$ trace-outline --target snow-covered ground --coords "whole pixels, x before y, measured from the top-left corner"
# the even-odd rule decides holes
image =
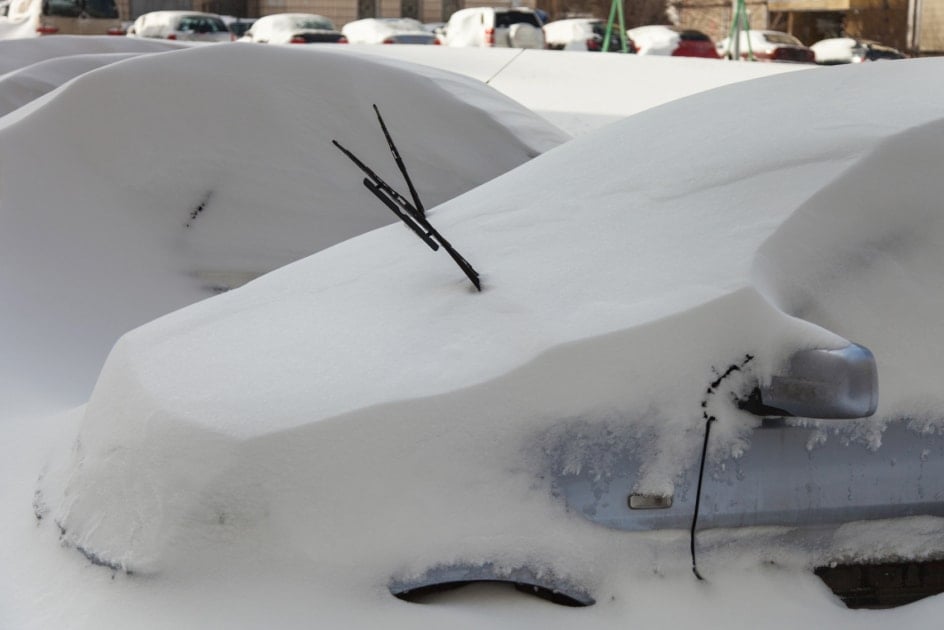
[[[791,532],[776,528],[704,532],[701,583],[691,575],[687,532],[627,533],[600,527],[568,511],[548,485],[545,457],[563,447],[579,465],[580,446],[555,442],[563,426],[614,427],[650,444],[642,487],[669,492],[701,443],[704,384],[747,352],[761,380],[797,348],[841,346],[846,338],[871,347],[880,364],[881,400],[875,420],[834,424],[820,436],[880,448],[883,428],[907,417],[932,434],[941,428],[937,358],[943,338],[941,183],[933,168],[944,156],[939,60],[785,72],[779,67],[683,59],[645,59],[558,52],[473,51],[312,47],[303,50],[238,44],[105,58],[95,49],[89,73],[46,72],[42,55],[9,67],[0,89],[15,91],[15,76],[77,77],[41,97],[13,95],[25,104],[0,119],[0,290],[5,295],[0,475],[0,628],[564,628],[669,627],[754,628],[927,626],[942,615],[940,596],[889,612],[848,612],[808,569],[833,559],[935,556],[944,550],[941,519],[930,517],[840,527],[817,549],[790,544]],[[454,562],[525,566],[581,583],[598,603],[571,610],[484,585],[422,607],[391,597],[388,583]],[[443,252],[430,252],[387,212],[361,185],[362,174],[329,144],[337,138],[397,188],[406,191],[369,104],[379,104],[435,225],[482,274],[480,294]],[[583,89],[560,89],[565,75],[581,86],[595,57],[597,78],[634,116],[595,130],[620,109],[593,109]],[[720,417],[711,456],[716,463],[751,445],[743,413]],[[505,92],[552,121],[556,111],[576,139],[492,89],[499,76]],[[277,269],[244,286],[204,300],[213,289]],[[74,407],[102,368],[88,405]],[[745,82],[752,72],[777,75]]]

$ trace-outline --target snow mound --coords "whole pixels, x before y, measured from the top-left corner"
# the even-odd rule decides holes
[[[24,388],[40,385],[82,401],[108,349],[122,333],[155,317],[238,284],[345,239],[397,220],[361,185],[362,173],[330,143],[336,138],[394,186],[406,190],[370,104],[380,108],[425,204],[430,208],[495,177],[567,139],[566,135],[483,84],[445,72],[311,47],[307,50],[230,44],[189,48],[162,55],[145,55],[91,71],[0,120],[0,222],[0,288],[7,304],[0,318],[5,354],[0,361],[1,389],[15,399]]]
[[[41,494],[66,543],[110,567],[146,572],[202,571],[247,554],[269,567],[282,563],[362,589],[377,589],[393,575],[413,575],[438,562],[525,564],[611,593],[635,543],[569,515],[548,490],[542,459],[556,444],[543,440],[562,424],[619,422],[649,439],[642,484],[657,490],[670,486],[701,446],[705,389],[727,368],[753,355],[755,376],[762,379],[799,347],[841,347],[844,337],[877,349],[883,383],[880,419],[924,416],[939,428],[944,400],[934,380],[944,318],[940,273],[944,227],[937,210],[944,182],[924,166],[944,160],[944,85],[932,81],[944,64],[930,60],[833,71],[794,73],[731,86],[645,112],[600,132],[577,139],[435,209],[430,219],[483,274],[484,292],[476,293],[444,254],[432,255],[401,225],[377,230],[298,262],[245,287],[161,318],[124,336],[108,358],[70,454],[59,459]],[[720,422],[715,457],[744,447],[742,430]],[[867,98],[871,106],[850,111],[843,104]],[[765,115],[743,117],[745,101]]]
[[[816,69],[812,64],[742,63],[719,64],[713,59],[681,58],[615,54],[599,55],[578,51],[525,50],[509,48],[484,49],[412,46],[383,46],[351,45],[351,49],[363,53],[422,64],[458,72],[485,82],[575,136],[586,134],[641,111],[681,98],[721,86],[771,75]]]
[[[44,95],[77,76],[103,66],[137,56],[142,53],[102,53],[100,54],[83,54],[59,57],[38,62],[10,72],[0,77],[0,117]]]
[[[43,61],[58,57],[89,54],[130,53],[151,53],[171,51],[194,46],[194,44],[164,40],[150,40],[112,36],[93,36],[57,35],[52,37],[35,37],[20,39],[0,40],[0,75]]]

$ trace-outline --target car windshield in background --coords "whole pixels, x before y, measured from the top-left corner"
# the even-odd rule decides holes
[[[532,13],[523,11],[496,11],[495,16],[495,28],[505,28],[517,23],[527,23],[540,29],[541,25],[536,15]]]
[[[253,24],[255,20],[243,20],[233,22],[228,25],[229,31],[235,35],[233,36],[239,37],[243,36],[249,29]]]
[[[114,0],[46,0],[43,4],[43,14],[48,16],[77,17],[84,14],[91,18],[117,19],[119,14]]]
[[[293,28],[299,29],[320,30],[335,30],[334,26],[331,22],[311,19],[303,19],[293,22]]]
[[[178,28],[181,31],[192,31],[200,33],[207,33],[228,32],[226,25],[221,19],[215,19],[202,16],[189,16],[181,18]]]
[[[786,33],[764,33],[764,37],[767,42],[778,44],[802,46],[802,42],[796,38]]]
[[[293,34],[289,43],[338,43],[344,36],[340,33],[336,31],[328,32],[316,32],[312,30],[308,30]]]

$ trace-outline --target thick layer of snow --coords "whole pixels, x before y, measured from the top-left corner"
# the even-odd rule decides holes
[[[166,580],[210,579],[221,567],[246,563],[320,583],[326,579],[368,598],[391,578],[450,562],[525,564],[586,584],[600,600],[631,596],[629,576],[661,568],[675,576],[684,569],[684,532],[640,536],[605,530],[566,514],[543,480],[542,436],[563,422],[623,419],[651,440],[643,489],[664,489],[700,449],[703,391],[727,365],[751,353],[761,379],[795,348],[844,344],[825,327],[874,348],[882,366],[881,420],[922,416],[939,425],[934,342],[944,337],[938,276],[942,227],[933,201],[944,194],[939,179],[920,167],[944,159],[943,89],[928,90],[927,76],[942,64],[931,60],[898,67],[785,75],[719,90],[635,116],[598,134],[573,141],[434,210],[430,218],[483,274],[484,292],[478,295],[444,255],[434,256],[400,225],[348,241],[220,297],[183,309],[126,335],[109,357],[70,453],[60,453],[38,488],[37,509],[61,528],[63,540],[91,560]],[[719,566],[734,541],[747,566],[765,559],[796,568],[874,549],[842,534],[820,549],[790,550],[789,531],[707,535],[708,567]],[[727,412],[719,424],[713,453],[745,447],[743,419]],[[937,520],[889,526],[940,548]],[[748,101],[784,124],[772,130],[764,119],[744,120],[731,105]],[[845,112],[840,103],[873,95],[869,112]],[[678,174],[678,155],[684,150],[693,164],[714,164]],[[613,607],[601,606],[587,617],[604,626]],[[758,150],[753,135],[762,131],[777,153]],[[875,81],[889,87],[888,97],[874,98]],[[577,198],[572,191],[589,180],[597,184]],[[633,143],[650,148],[643,160],[632,152]],[[725,139],[730,152],[713,151]]]
[[[566,423],[623,420],[652,439],[651,488],[667,482],[701,445],[701,395],[721,369],[751,351],[761,378],[794,348],[855,340],[877,351],[883,392],[877,424],[905,414],[938,431],[942,401],[936,381],[942,331],[940,180],[928,166],[944,159],[940,61],[928,60],[787,74],[733,85],[646,111],[561,146],[431,210],[430,219],[482,273],[484,292],[477,294],[443,252],[432,253],[401,225],[387,226],[326,249],[237,289],[159,319],[126,335],[112,351],[89,405],[45,419],[3,409],[7,448],[0,459],[0,562],[0,628],[396,628],[837,627],[931,626],[941,616],[941,597],[887,612],[847,612],[807,570],[835,558],[923,557],[942,550],[940,518],[841,526],[813,548],[796,548],[789,530],[703,531],[699,561],[707,583],[691,577],[687,532],[629,534],[598,527],[566,511],[543,478],[552,429]],[[12,308],[5,400],[45,403],[73,395],[106,336],[145,313],[202,295],[187,273],[272,262],[272,246],[299,252],[319,223],[303,222],[317,167],[352,196],[361,178],[340,156],[310,148],[336,135],[392,182],[400,182],[368,107],[382,87],[384,112],[416,179],[446,184],[450,173],[520,151],[522,161],[562,140],[556,132],[474,82],[385,60],[376,66],[354,52],[227,45],[128,60],[93,71],[0,120],[0,217],[4,224],[2,290]],[[577,580],[598,600],[590,609],[569,610],[483,587],[425,607],[397,601],[387,593],[388,580],[454,560],[530,566]],[[639,72],[719,85],[745,65],[685,60],[632,60]],[[744,445],[744,427],[719,421],[712,457]],[[288,74],[327,73],[345,91],[326,96],[317,80],[285,86]],[[124,123],[108,98],[128,85],[121,101],[143,114]],[[205,100],[194,100],[208,73],[228,79]],[[272,226],[276,204],[295,222],[287,233]],[[498,126],[505,134],[493,150],[481,145]],[[350,212],[378,209],[364,192]],[[248,72],[261,87],[258,98],[240,82]],[[522,94],[543,94],[521,74]],[[38,171],[56,184],[35,186]],[[587,120],[576,97],[574,120]],[[458,124],[442,108],[466,114]],[[247,135],[230,145],[231,128]]]
[[[363,174],[329,142],[336,138],[392,183],[402,182],[370,104],[379,104],[425,202],[431,207],[510,169],[566,139],[566,135],[507,98],[475,81],[422,66],[413,72],[401,63],[348,54],[227,43],[139,57],[101,68],[0,119],[0,205],[0,287],[7,306],[0,315],[5,353],[0,359],[1,391],[8,400],[21,398],[19,391],[41,384],[76,403],[84,399],[109,348],[122,333],[157,316],[360,233],[397,220],[361,184]]]
[[[424,39],[432,38],[432,33],[423,29],[422,23],[414,19],[409,18],[393,19],[385,19],[367,18],[347,23],[343,26],[342,31],[350,43],[369,44],[382,44],[387,37],[399,34],[419,36]]]
[[[20,69],[11,71],[0,77],[0,117],[50,92],[75,77],[100,67],[137,56],[142,53],[99,53],[97,54],[81,54],[59,57],[35,63]]]
[[[109,36],[80,36],[58,35],[49,37],[22,39],[0,40],[0,75],[46,60],[61,57],[90,54],[162,52],[186,48],[195,44],[162,40],[144,40],[132,38]]]
[[[443,68],[479,79],[538,113],[557,126],[576,136],[591,132],[630,115],[658,105],[724,85],[755,78],[811,68],[798,64],[729,63],[717,65],[717,60],[689,59],[640,58],[634,55],[610,54],[600,55],[574,51],[528,50],[501,48],[474,50],[460,48],[409,46],[365,46],[351,46],[357,51]]]

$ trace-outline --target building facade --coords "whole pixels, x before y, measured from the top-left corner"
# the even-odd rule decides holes
[[[756,29],[765,28],[791,33],[808,45],[825,38],[845,36],[876,41],[916,55],[944,55],[944,0],[777,0],[747,1],[746,6],[751,27]],[[701,29],[717,40],[728,35],[733,15],[733,3],[716,0],[670,0],[670,12],[675,12],[679,25]]]

